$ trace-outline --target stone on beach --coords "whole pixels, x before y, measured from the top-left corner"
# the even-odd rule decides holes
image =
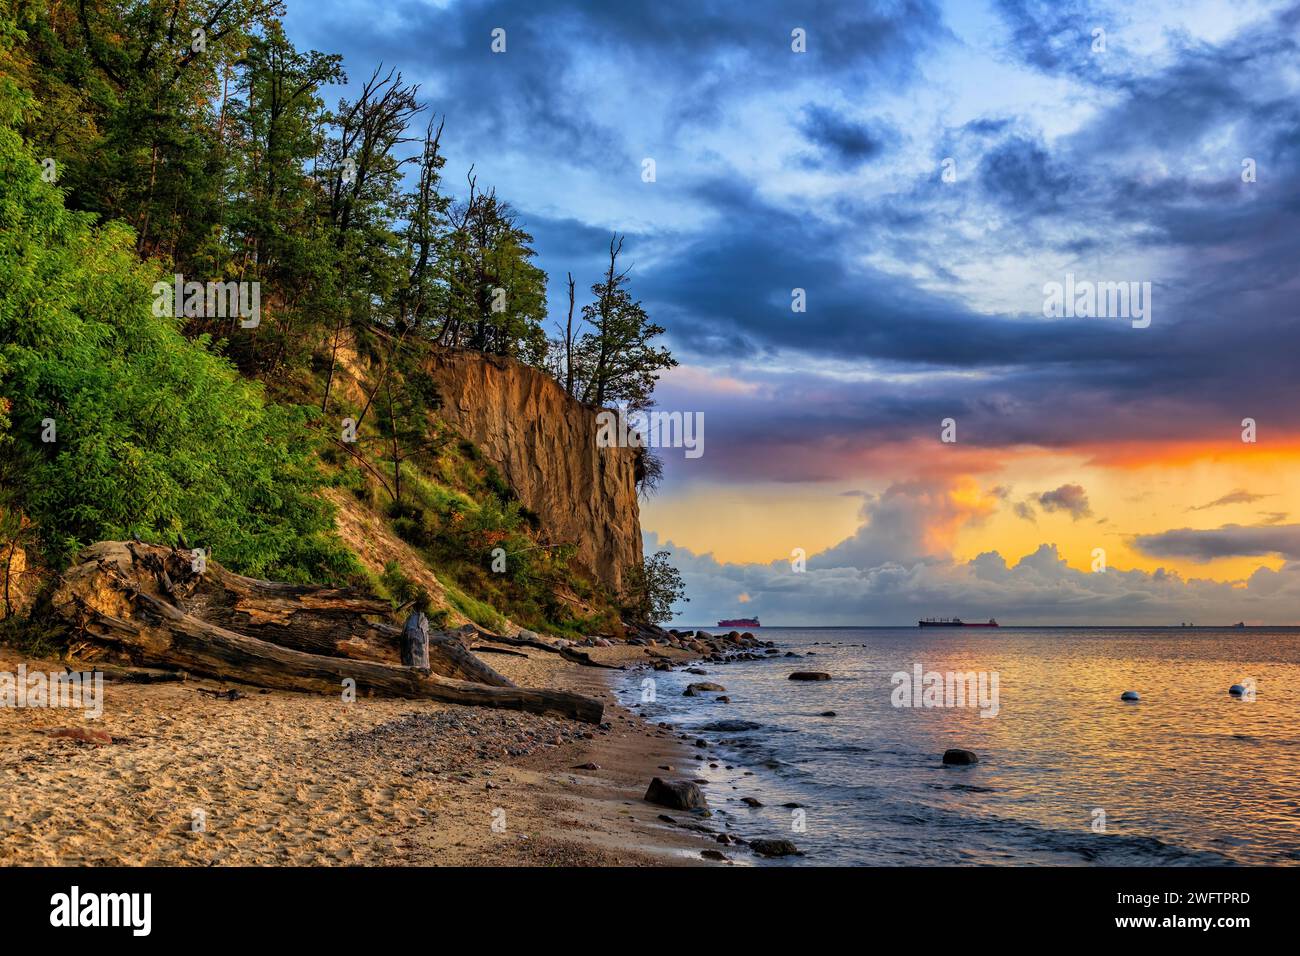
[[[961,749],[949,749],[944,752],[942,763],[945,765],[954,765],[959,766],[975,764],[979,762],[978,756],[972,751]]]
[[[707,808],[707,803],[698,786],[691,781],[665,781],[659,777],[653,777],[644,798],[649,803],[680,810],[693,810]]]

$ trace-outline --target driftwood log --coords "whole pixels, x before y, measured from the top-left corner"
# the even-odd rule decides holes
[[[88,639],[136,665],[178,668],[197,674],[272,688],[338,694],[353,680],[356,692],[557,714],[598,724],[604,708],[599,701],[567,692],[519,687],[473,656],[456,634],[443,634],[428,643],[428,669],[390,662],[402,660],[402,630],[380,618],[391,610],[386,604],[354,591],[266,582],[231,574],[212,561],[196,562],[190,553],[138,542],[102,542],[85,550],[79,563],[64,573],[52,598],[52,611],[83,639]]]
[[[592,659],[589,654],[567,645],[550,643],[535,637],[497,635],[470,624],[463,627],[461,633],[467,636],[475,636],[482,640],[517,647],[529,647],[557,654],[567,660],[585,666],[608,669],[623,670],[623,666],[599,662]]]

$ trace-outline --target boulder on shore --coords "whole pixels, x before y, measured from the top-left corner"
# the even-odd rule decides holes
[[[646,802],[679,810],[707,809],[707,803],[700,789],[695,783],[688,781],[666,781],[659,777],[654,777],[651,782],[644,797]]]
[[[831,675],[824,672],[794,672],[790,674],[788,679],[799,681],[827,681],[831,679]]]

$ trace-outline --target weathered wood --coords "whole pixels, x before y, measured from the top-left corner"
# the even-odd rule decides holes
[[[624,670],[623,666],[603,663],[594,660],[586,653],[566,645],[554,644],[535,638],[494,634],[473,625],[466,625],[465,631],[471,630],[479,638],[486,641],[512,646],[533,648],[560,655],[566,659],[584,666],[608,669]]]
[[[417,611],[410,614],[405,623],[402,636],[402,665],[411,666],[427,671],[430,669],[429,660],[429,635],[428,620],[422,612]]]
[[[85,551],[86,562],[106,562],[140,589],[164,597],[182,610],[222,628],[309,653],[401,664],[402,629],[386,619],[392,613],[388,604],[356,589],[323,587],[268,581],[234,574],[208,558],[200,571],[190,553],[138,542],[100,542]],[[440,676],[500,686],[512,686],[512,682],[472,654],[454,633],[438,632],[429,643],[429,667]]]
[[[134,552],[153,546],[108,542],[88,550],[86,561],[65,572],[51,602],[54,612],[89,639],[123,651],[136,664],[177,668],[220,679],[279,689],[341,694],[350,680],[356,692],[557,714],[593,723],[600,722],[604,706],[598,701],[572,693],[465,681],[407,666],[311,653],[233,631],[189,612],[173,594],[194,585],[189,578],[172,574],[173,596],[165,593],[155,577],[138,572],[146,559]],[[463,655],[473,656],[456,640]]]

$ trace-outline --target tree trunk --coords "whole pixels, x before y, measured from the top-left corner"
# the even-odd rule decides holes
[[[190,554],[140,542],[103,542],[84,551],[82,562],[64,573],[51,603],[55,614],[82,636],[119,653],[137,665],[179,668],[198,674],[278,689],[341,694],[351,685],[357,692],[556,714],[599,724],[604,707],[600,702],[571,693],[518,687],[475,658],[453,634],[429,643],[430,671],[372,659],[377,652],[400,654],[400,631],[395,625],[367,618],[388,610],[385,604],[354,592],[262,581],[234,575],[212,562],[201,572],[194,569]],[[353,657],[311,652],[299,647],[353,651]],[[221,625],[220,620],[239,626],[239,631]]]
[[[429,655],[429,639],[428,620],[422,612],[416,611],[409,616],[404,627],[402,637],[402,664],[426,671],[430,670]]]

